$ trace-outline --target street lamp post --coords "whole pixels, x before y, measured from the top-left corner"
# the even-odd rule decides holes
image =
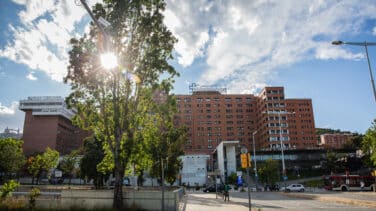
[[[376,102],[376,91],[374,82],[373,75],[370,62],[368,53],[368,49],[367,46],[375,46],[376,44],[375,42],[351,42],[337,41],[333,41],[332,44],[335,45],[349,45],[364,46],[365,48],[368,65],[369,73],[370,73],[371,83],[372,85],[375,102]]]
[[[286,173],[286,169],[284,155],[284,146],[282,140],[283,136],[282,135],[281,115],[282,114],[295,114],[295,112],[280,111],[276,112],[267,111],[262,113],[272,114],[276,114],[278,115],[279,131],[280,129],[279,134],[280,144],[281,152],[282,170],[282,174],[284,182],[284,185],[286,189],[286,182],[285,182],[287,178]]]
[[[253,140],[253,156],[254,164],[255,168],[254,166],[255,174],[256,186],[256,190],[257,192],[258,179],[257,166],[256,155],[255,146],[255,142],[254,137],[257,132],[258,131],[254,131],[252,134]]]
[[[164,195],[165,191],[164,188],[165,190],[164,181],[164,166],[163,157],[161,160],[162,176],[161,174],[162,178],[162,196],[161,205],[161,209],[162,211],[166,210],[164,208]]]
[[[283,180],[286,181],[286,172],[284,156],[284,146],[282,140],[282,133],[281,116],[281,112],[277,112],[279,121],[280,135],[280,140],[281,154],[282,164],[282,168]],[[286,182],[285,185],[286,187]]]

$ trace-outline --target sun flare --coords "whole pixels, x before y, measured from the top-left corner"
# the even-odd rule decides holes
[[[114,53],[110,52],[105,52],[107,53],[101,54],[100,58],[102,67],[108,70],[115,68],[118,65],[117,58]]]

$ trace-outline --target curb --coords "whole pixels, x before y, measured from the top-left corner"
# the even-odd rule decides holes
[[[318,196],[306,194],[302,194],[286,193],[281,193],[284,195],[291,197],[309,199],[323,201],[328,202],[343,203],[341,204],[355,205],[373,208],[376,208],[376,202],[372,201],[363,200],[355,199],[351,199],[336,197]]]

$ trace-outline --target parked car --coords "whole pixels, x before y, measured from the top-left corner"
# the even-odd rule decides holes
[[[257,186],[257,188],[256,190],[256,186],[251,186],[250,189],[252,192],[260,191],[264,191],[264,188],[261,186]],[[246,188],[248,187],[244,188],[244,189],[248,189]]]
[[[213,185],[210,185],[203,189],[203,192],[216,192],[216,189],[215,184],[211,184]],[[224,190],[224,185],[222,184],[217,184],[217,192],[223,192]]]
[[[305,187],[301,184],[292,184],[288,185],[285,189],[285,187],[281,187],[280,190],[283,191],[291,192],[292,191],[303,192],[305,191]]]
[[[123,180],[123,185],[126,186],[131,186],[130,181],[131,180],[127,177],[124,177]],[[113,187],[115,184],[115,179],[113,178],[110,183],[110,187]]]
[[[279,191],[280,189],[279,185],[277,184],[273,184],[271,185],[267,184],[266,186],[265,184],[264,190],[267,191]]]

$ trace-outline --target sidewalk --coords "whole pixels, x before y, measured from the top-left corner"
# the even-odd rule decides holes
[[[206,194],[190,192],[190,193],[185,196],[185,206],[183,209],[179,209],[179,210],[190,211],[226,211],[230,210],[243,211],[247,211],[249,210],[248,205],[248,201],[243,199],[235,198],[231,198],[231,194],[230,196],[230,200],[229,202],[225,202],[221,195],[217,195],[213,194]],[[253,210],[257,210],[256,207],[255,209],[251,209]]]
[[[351,205],[361,206],[373,208],[376,208],[376,194],[372,192],[327,192],[327,194],[310,193],[306,192],[307,193],[281,193],[287,196],[299,198],[311,199],[316,200],[327,202],[332,202]]]

